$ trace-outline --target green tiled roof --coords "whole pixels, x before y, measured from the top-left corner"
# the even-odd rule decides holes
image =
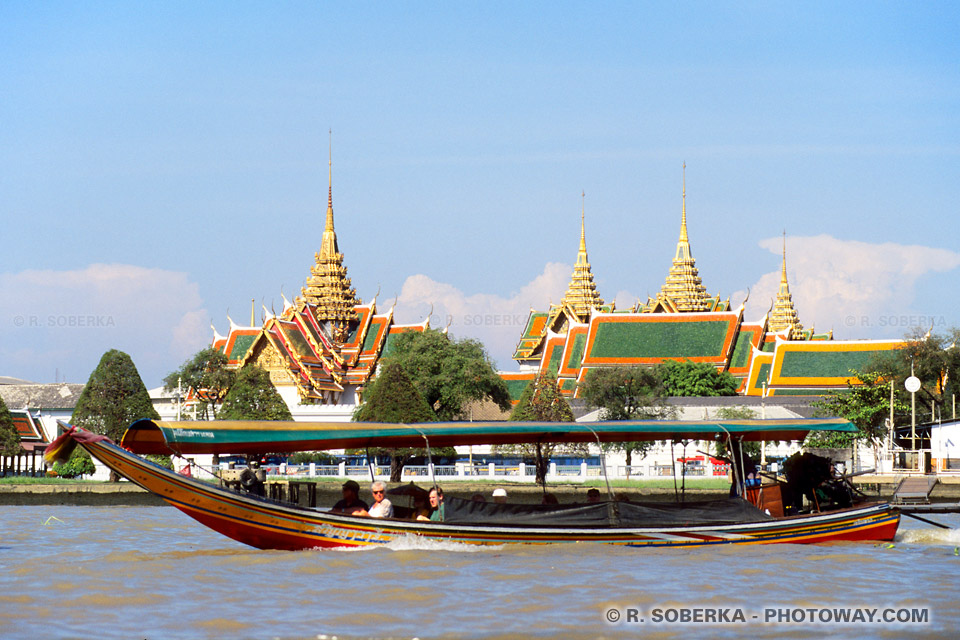
[[[571,378],[564,378],[559,381],[558,386],[561,391],[573,391],[577,388],[577,383],[575,379]]]
[[[227,359],[233,361],[242,359],[258,336],[259,335],[238,335],[235,340],[232,349]]]
[[[729,367],[737,369],[749,366],[750,356],[753,346],[751,341],[754,337],[758,329],[746,329],[739,332],[737,338],[736,343]]]
[[[784,353],[780,376],[785,378],[796,377],[850,377],[850,370],[863,370],[874,357],[884,351],[795,351],[791,350]]]
[[[706,320],[702,321],[666,322],[602,322],[598,324],[589,358],[686,358],[723,356],[723,350],[730,320]]]
[[[370,324],[365,337],[361,352],[368,352],[376,346],[376,342],[378,335],[386,320],[384,319],[374,319]]]
[[[587,339],[587,334],[580,333],[574,336],[573,343],[571,349],[570,355],[566,364],[568,368],[575,369],[579,369],[582,363],[584,351]]]
[[[763,389],[764,385],[768,380],[771,366],[771,363],[764,363],[760,365],[754,388],[759,390]]]
[[[540,333],[540,330],[534,331],[533,329],[539,319],[547,319],[548,313],[546,312],[534,312],[529,315],[528,321],[523,333],[522,338],[528,338],[539,337]]]
[[[562,356],[564,345],[561,343],[553,345],[547,357],[548,359],[548,364],[547,371],[550,376],[556,376],[558,372],[560,363]]]
[[[762,346],[762,351],[767,352],[774,352],[777,344],[773,341],[769,342],[765,342]]]
[[[291,344],[296,351],[302,356],[309,355],[313,355],[313,351],[303,334],[296,328],[290,326],[280,325],[284,336]]]
[[[530,380],[516,379],[509,379],[505,381],[510,396],[513,401],[518,401],[524,390],[531,381]]]
[[[787,389],[777,388],[772,392],[774,396],[822,396],[824,392],[822,390],[810,389]]]

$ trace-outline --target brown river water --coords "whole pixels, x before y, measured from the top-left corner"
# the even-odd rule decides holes
[[[0,638],[423,638],[742,638],[960,638],[960,531],[938,529],[904,518],[895,544],[849,543],[811,546],[783,545],[665,550],[620,549],[594,544],[563,546],[507,546],[479,549],[453,544],[425,544],[414,539],[383,548],[292,552],[258,551],[211,532],[171,507],[40,507],[0,506]],[[957,528],[959,515],[930,517]],[[888,611],[892,621],[879,620]]]

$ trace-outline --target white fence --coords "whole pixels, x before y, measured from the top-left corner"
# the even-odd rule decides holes
[[[403,467],[401,482],[430,480],[434,476],[445,481],[495,479],[508,479],[515,482],[535,482],[535,466],[523,463],[515,464],[481,464],[457,463],[453,465],[407,465]],[[371,467],[364,465],[350,465],[342,462],[338,465],[271,465],[263,467],[270,478],[339,478],[370,479]],[[679,476],[683,471],[680,463],[676,465],[665,464],[631,465],[612,465],[608,467],[608,476],[612,479],[640,479]],[[550,463],[546,480],[556,482],[581,482],[603,478],[600,466],[583,463],[576,465],[561,465]],[[689,477],[726,477],[727,468],[706,465],[696,468],[688,466],[685,473]],[[388,480],[390,475],[389,465],[376,465],[373,474],[377,480]]]

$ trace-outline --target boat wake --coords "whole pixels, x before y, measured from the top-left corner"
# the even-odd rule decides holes
[[[896,537],[896,542],[908,544],[931,545],[943,545],[960,546],[960,530],[956,529],[941,529],[929,527],[925,528],[921,528],[902,530]]]
[[[463,553],[474,553],[501,549],[503,545],[484,546],[443,540],[437,540],[415,535],[405,535],[378,547],[396,551],[422,550],[447,551]]]

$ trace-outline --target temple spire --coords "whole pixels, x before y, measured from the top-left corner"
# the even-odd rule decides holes
[[[330,322],[331,335],[337,340],[346,336],[346,323],[356,318],[354,307],[361,303],[347,275],[347,268],[343,265],[344,257],[339,251],[334,224],[332,201],[332,131],[331,129],[328,165],[328,205],[324,230],[322,235],[320,251],[315,254],[315,262],[301,292],[303,299],[314,307],[314,312],[319,322]]]
[[[338,249],[337,240],[334,227],[334,219],[332,201],[332,128],[330,131],[330,140],[328,150],[329,157],[328,162],[328,206],[326,216],[325,226],[321,243],[321,253],[327,255],[333,255],[338,253]]]
[[[587,321],[593,308],[603,306],[604,302],[597,292],[587,254],[585,239],[585,192],[582,192],[581,221],[581,229],[579,249],[571,280],[567,290],[561,302],[561,306],[566,306],[572,309],[582,321]]]
[[[578,253],[577,264],[588,264],[585,237],[585,192],[582,191],[581,222],[580,244]]]
[[[803,327],[798,318],[798,313],[794,307],[787,278],[786,261],[786,253],[785,230],[783,236],[783,246],[781,276],[779,290],[768,321],[768,330],[772,332],[780,332],[791,328],[795,334],[802,331]]]
[[[708,294],[698,274],[692,254],[688,238],[686,212],[685,167],[685,162],[683,168],[682,211],[680,235],[677,245],[674,259],[665,282],[656,299],[682,312],[708,311],[711,307]]]

